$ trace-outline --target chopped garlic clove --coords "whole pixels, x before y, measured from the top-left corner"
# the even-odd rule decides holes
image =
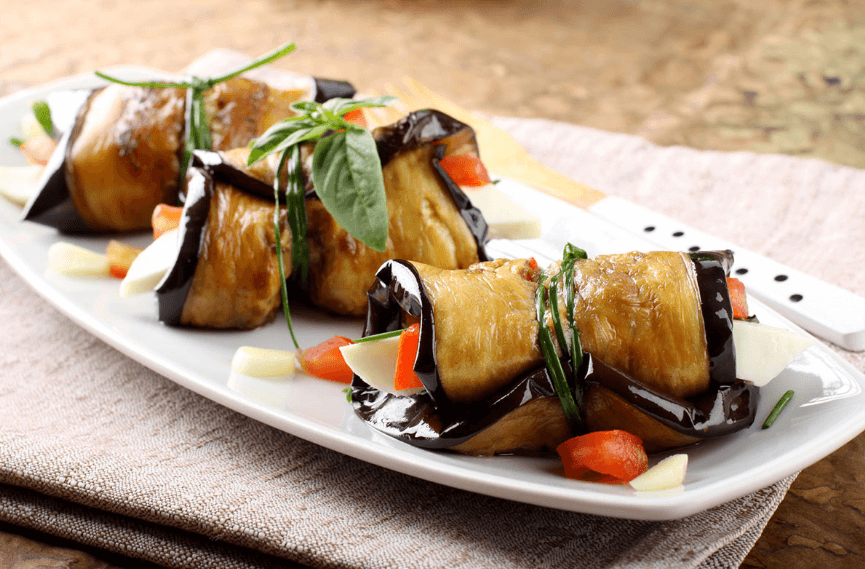
[[[21,167],[0,167],[0,194],[13,203],[20,206],[25,206],[33,195],[37,192],[39,182],[45,166],[37,164]]]
[[[61,274],[69,276],[104,276],[109,274],[109,261],[107,255],[94,252],[88,249],[66,242],[56,242],[49,247],[48,254],[48,264],[49,268]]]
[[[666,458],[636,478],[630,481],[629,484],[638,491],[657,491],[671,489],[683,484],[687,468],[688,460],[688,454],[676,454]]]
[[[248,376],[261,377],[290,376],[294,374],[296,366],[296,352],[243,346],[238,348],[233,357],[231,367],[233,371]]]

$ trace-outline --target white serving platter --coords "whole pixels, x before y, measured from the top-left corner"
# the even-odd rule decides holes
[[[772,484],[825,457],[865,429],[865,377],[823,345],[816,343],[764,389],[757,420],[751,428],[734,435],[688,448],[689,466],[684,486],[675,492],[639,493],[627,486],[612,486],[565,479],[557,458],[496,457],[480,458],[416,449],[372,430],[354,414],[340,385],[299,374],[290,379],[256,379],[230,373],[231,357],[240,345],[287,349],[292,345],[283,319],[251,332],[216,332],[169,328],[157,322],[155,300],[151,294],[121,300],[118,295],[119,281],[108,278],[72,278],[51,272],[47,265],[47,249],[60,239],[103,252],[109,237],[65,237],[48,228],[19,221],[20,208],[0,198],[0,255],[44,298],[72,320],[123,353],[190,390],[252,418],[299,437],[372,464],[445,485],[507,499],[566,510],[624,518],[658,520],[679,518],[716,506]],[[512,181],[504,180],[497,186],[513,200],[542,219],[543,238],[521,243],[494,243],[495,249],[505,253],[555,257],[566,239],[594,254],[656,247],[605,220]],[[336,334],[358,338],[362,328],[361,320],[333,317],[306,307],[294,306],[292,312],[300,344],[310,347]],[[31,102],[59,89],[87,87],[97,84],[91,76],[79,76],[0,99],[0,140],[18,135],[19,120]],[[783,392],[795,389],[794,399],[772,428],[762,431],[760,424]],[[751,307],[765,324],[799,329],[764,305],[754,302]],[[24,165],[23,159],[12,145],[0,143],[0,166]],[[147,77],[148,70],[126,68],[110,70],[128,77]],[[136,235],[122,240],[141,246],[149,242],[149,235]]]

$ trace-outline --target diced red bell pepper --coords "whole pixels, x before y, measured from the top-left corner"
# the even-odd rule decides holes
[[[307,373],[316,377],[341,383],[351,383],[354,374],[343,358],[339,347],[355,343],[350,339],[340,336],[335,336],[318,345],[302,351],[299,358],[302,369]]]
[[[154,239],[156,239],[166,232],[174,229],[178,227],[183,212],[183,208],[179,206],[172,206],[165,204],[158,204],[154,209],[151,220],[153,231]]]
[[[461,154],[459,155],[450,155],[442,158],[439,163],[448,175],[457,185],[462,186],[478,187],[491,183],[490,177],[485,167],[479,158],[471,154]]]
[[[747,304],[747,299],[744,285],[739,279],[728,277],[727,282],[731,301],[735,319],[747,319],[749,316],[749,312]]]
[[[413,368],[418,349],[420,326],[416,323],[410,326],[401,333],[399,338],[398,347],[397,363],[396,367],[394,385],[394,390],[401,390],[409,388],[422,388],[423,385]]]
[[[648,470],[648,458],[640,438],[623,430],[595,432],[569,439],[557,447],[557,451],[561,457],[566,476],[570,478],[610,483],[626,483]]]
[[[109,262],[109,272],[111,276],[122,279],[126,277],[129,269],[135,259],[143,249],[129,245],[123,243],[115,240],[110,240],[106,248],[106,252]]]
[[[368,125],[362,108],[359,108],[346,113],[343,117],[346,121],[357,125],[366,128]]]

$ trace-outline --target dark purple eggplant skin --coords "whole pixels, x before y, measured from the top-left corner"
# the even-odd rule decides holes
[[[392,125],[377,129],[374,133],[380,161],[383,167],[400,152],[430,144],[437,144],[464,131],[469,131],[474,141],[474,132],[470,126],[440,111],[428,109],[412,112]],[[434,168],[447,189],[460,213],[470,230],[477,244],[479,261],[491,260],[485,250],[488,231],[488,226],[480,210],[473,206],[470,199],[448,175],[438,162],[444,155],[445,145],[440,145],[433,163]],[[480,152],[475,142],[475,150],[480,156]]]
[[[179,326],[183,309],[195,274],[210,210],[210,203],[214,193],[214,183],[218,181],[230,184],[244,191],[255,194],[268,193],[273,197],[273,190],[271,186],[224,161],[220,152],[198,150],[194,152],[187,180],[185,205],[180,223],[181,233],[181,245],[174,265],[156,291],[159,320],[168,325]]]
[[[454,405],[440,391],[435,360],[435,327],[432,317],[432,307],[420,276],[410,263],[400,260],[386,262],[377,273],[377,280],[369,292],[368,312],[364,336],[402,328],[403,313],[420,319],[421,333],[415,369],[427,392],[412,396],[395,396],[370,387],[355,375],[351,386],[352,404],[356,414],[376,429],[414,446],[432,449],[445,449],[461,444],[521,405],[536,397],[556,396],[546,367],[535,369],[518,378],[506,388],[482,401],[466,405]],[[589,354],[585,354],[572,389],[584,391],[592,385],[601,386],[620,396],[636,408],[681,434],[699,439],[719,437],[750,427],[755,419],[759,398],[759,389],[742,381],[723,383],[711,376],[709,388],[700,395],[686,400],[669,396],[641,383]],[[724,272],[730,269],[721,258],[729,252],[706,253],[706,257],[714,257]],[[732,350],[714,348],[720,359],[735,361]],[[573,378],[569,359],[562,359],[567,378]],[[714,289],[708,283],[706,288],[729,298],[728,292]],[[715,284],[711,271],[707,277],[698,270],[698,279],[707,278]],[[707,303],[702,310],[713,310],[713,303]]]
[[[62,233],[72,234],[93,232],[92,230],[79,214],[70,195],[66,180],[65,166],[68,150],[80,127],[81,121],[75,119],[74,126],[64,132],[48,163],[40,181],[40,188],[34,197],[29,201],[21,215],[21,221],[30,221],[56,229]],[[96,90],[91,90],[89,96],[82,99],[75,116],[80,116],[86,112],[90,101]]]
[[[210,209],[210,203],[214,193],[214,179],[206,168],[192,167],[188,174],[186,190],[186,201],[179,225],[180,234],[179,239],[181,244],[174,264],[156,290],[159,321],[171,326],[180,326],[182,313],[196,270],[203,238]]]
[[[710,371],[710,380],[721,385],[730,385],[736,382],[735,351],[732,328],[733,318],[733,311],[726,280],[733,262],[733,252],[729,250],[723,251],[698,251],[690,255],[695,268],[700,295],[703,319],[706,332]]]
[[[320,78],[313,78],[315,83],[316,91],[315,102],[322,103],[334,98],[353,98],[356,93],[356,91],[352,84],[346,81]]]

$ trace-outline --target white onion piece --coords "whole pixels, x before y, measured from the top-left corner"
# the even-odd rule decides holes
[[[389,393],[401,395],[411,395],[421,392],[424,388],[412,388],[397,391],[394,385],[398,351],[399,335],[388,338],[366,342],[360,342],[340,347],[340,351],[346,364],[367,384],[378,389]]]
[[[177,228],[164,233],[138,255],[130,267],[126,276],[121,283],[119,293],[122,298],[151,291],[156,287],[175,262],[179,247],[179,233]]]
[[[811,339],[786,329],[778,328],[750,322],[735,320],[733,326],[733,333],[736,357],[736,377],[758,386],[763,386],[776,377],[797,357],[814,343]]]

